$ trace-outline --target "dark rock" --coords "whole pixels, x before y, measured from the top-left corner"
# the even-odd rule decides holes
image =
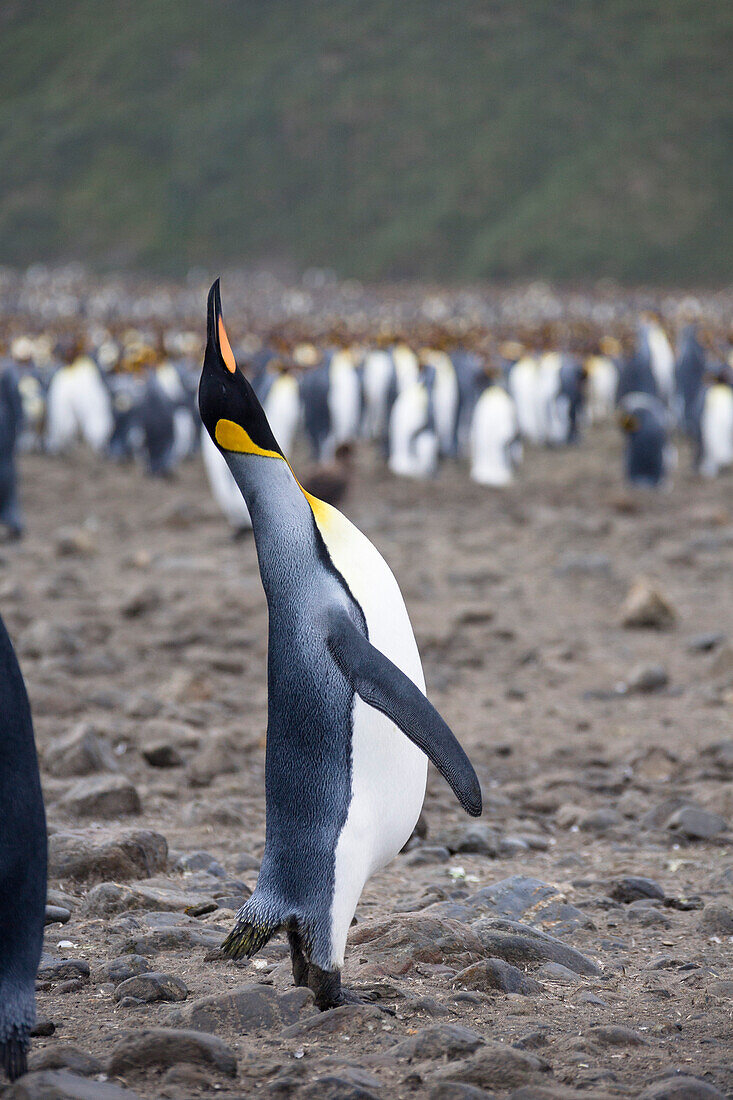
[[[454,984],[465,988],[484,991],[491,990],[527,995],[542,992],[542,985],[514,966],[500,958],[489,958],[472,965],[456,974],[453,980]]]
[[[637,900],[647,898],[663,900],[665,896],[663,889],[653,880],[641,877],[625,877],[616,881],[609,886],[609,897],[621,903],[628,904]]]
[[[213,925],[203,925],[194,918],[179,913],[163,912],[136,912],[123,915],[108,928],[109,934],[121,937],[116,945],[120,954],[154,955],[160,952],[186,948],[203,947],[209,950],[218,949],[225,938],[226,930]]]
[[[457,836],[446,845],[452,852],[462,854],[478,854],[492,856],[498,855],[500,836],[496,830],[483,823],[477,823],[461,828]]]
[[[639,820],[639,824],[642,829],[662,829],[674,813],[681,808],[692,806],[690,798],[675,796],[665,800],[645,813]]]
[[[83,832],[64,832],[52,833],[48,840],[48,874],[53,877],[75,879],[80,882],[98,882],[108,879],[124,882],[129,879],[146,878],[164,869],[168,860],[168,845],[164,836],[146,829],[136,829],[96,843]]]
[[[499,881],[488,887],[482,889],[467,899],[467,905],[475,909],[486,909],[501,915],[513,918],[519,917],[543,901],[558,894],[557,888],[532,877],[516,875]]]
[[[257,858],[249,853],[243,852],[236,857],[232,865],[235,872],[239,874],[252,870],[259,870],[260,862]]]
[[[71,916],[70,910],[64,907],[47,904],[45,908],[45,925],[56,924],[64,924],[68,922]]]
[[[87,723],[83,723],[67,734],[55,740],[43,754],[44,769],[51,775],[58,778],[82,777],[101,772],[116,772],[118,768],[116,759],[108,742],[96,732],[95,727]]]
[[[84,914],[91,916],[112,916],[132,910],[171,912],[187,912],[195,916],[197,907],[201,912],[212,912],[219,906],[209,897],[183,891],[175,884],[163,879],[151,879],[130,884],[102,883],[92,888],[87,895],[83,907]]]
[[[123,816],[139,814],[142,808],[138,792],[132,783],[124,776],[104,774],[81,779],[59,800],[60,807],[75,816],[86,816],[107,819]]]
[[[374,953],[369,961],[380,961],[388,972],[395,974],[407,973],[417,963],[438,964],[462,967],[476,961],[485,954],[480,941],[470,927],[455,920],[438,918],[421,913],[395,915],[390,918],[362,923],[351,930],[350,943],[367,949],[368,954]]]
[[[488,1042],[463,1061],[457,1061],[437,1072],[433,1080],[448,1080],[471,1084],[482,1088],[509,1089],[537,1079],[539,1074],[549,1069],[548,1064],[538,1056],[518,1049],[495,1042]]]
[[[107,1068],[109,1074],[123,1076],[127,1073],[143,1070],[151,1066],[167,1068],[180,1063],[188,1063],[206,1066],[231,1077],[236,1076],[237,1068],[236,1059],[231,1049],[220,1039],[215,1036],[195,1031],[164,1028],[152,1028],[132,1032],[118,1042],[113,1049]]]
[[[605,1046],[636,1046],[647,1045],[648,1041],[635,1031],[629,1028],[618,1025],[598,1025],[590,1027],[586,1035],[595,1042]]]
[[[217,994],[197,999],[171,1017],[171,1022],[184,1025],[208,1033],[231,1030],[241,1033],[295,1024],[303,1015],[313,1011],[313,994],[306,988],[297,988],[280,995],[272,986],[249,984],[225,993]]]
[[[98,1059],[72,1046],[63,1044],[58,1044],[31,1053],[28,1060],[29,1072],[53,1069],[66,1069],[75,1074],[86,1077],[102,1073],[104,1068]]]
[[[725,905],[719,904],[711,904],[705,908],[698,925],[699,930],[708,935],[714,934],[726,936],[733,936],[733,909]]]
[[[129,954],[113,959],[102,965],[97,976],[100,982],[111,982],[117,985],[132,977],[146,972],[150,972],[152,968],[148,960],[139,955]]]
[[[143,757],[150,766],[158,768],[171,768],[183,766],[185,760],[175,746],[161,742],[149,746],[142,750]]]
[[[685,806],[673,813],[666,822],[666,828],[690,840],[703,840],[710,839],[728,829],[728,824],[724,818],[719,815],[694,806]]]
[[[604,833],[622,823],[622,817],[617,811],[607,807],[602,807],[582,812],[577,820],[578,828],[584,832]]]
[[[639,1094],[639,1100],[725,1100],[725,1096],[712,1084],[700,1079],[682,1074],[663,1078],[649,1085]]]
[[[541,926],[544,930],[553,932],[560,935],[570,934],[580,928],[596,930],[596,926],[591,918],[581,910],[567,903],[559,901],[551,901],[534,912],[532,923],[536,926]]]
[[[299,1039],[316,1042],[320,1037],[347,1033],[352,1035],[361,1029],[361,1025],[385,1020],[383,1012],[373,1004],[349,1004],[322,1012],[317,1012],[301,1021],[286,1028],[281,1032],[281,1039]]]
[[[647,694],[661,690],[669,684],[669,676],[665,666],[657,664],[639,664],[634,667],[627,678],[625,684],[626,692],[630,694]]]
[[[42,980],[55,981],[76,978],[88,979],[90,972],[89,963],[81,959],[59,959],[43,953],[37,972],[38,978]]]
[[[390,1056],[412,1060],[431,1059],[447,1057],[453,1058],[472,1053],[486,1041],[480,1035],[463,1026],[448,1023],[429,1026],[421,1029],[414,1035],[397,1044],[390,1049]]]
[[[173,870],[186,873],[202,871],[217,878],[226,878],[226,872],[223,866],[209,853],[205,851],[194,851],[183,855],[178,858],[173,866]]]
[[[378,1094],[347,1077],[332,1074],[317,1078],[299,1094],[306,1100],[378,1100]]]
[[[441,846],[429,845],[423,845],[412,850],[406,854],[403,861],[406,866],[418,866],[445,862],[450,859],[450,853],[447,848]]]
[[[474,922],[472,928],[480,940],[486,953],[503,959],[517,966],[535,966],[545,962],[557,962],[578,974],[597,977],[601,974],[597,966],[580,952],[539,930],[513,921],[485,918]]]
[[[50,1019],[46,1017],[38,1016],[36,1022],[30,1033],[32,1037],[50,1037],[55,1033],[56,1027],[54,1022]]]
[[[108,1081],[90,1080],[65,1070],[48,1070],[27,1073],[3,1092],[3,1100],[140,1100],[139,1094]]]
[[[429,1093],[429,1100],[492,1100],[493,1094],[472,1085],[455,1081],[443,1081],[434,1086]]]
[[[719,647],[726,639],[726,635],[721,632],[710,632],[697,635],[690,639],[687,647],[690,652],[709,652]]]
[[[148,1003],[160,1001],[171,1001],[175,1002],[184,1001],[188,995],[188,990],[186,984],[176,976],[160,972],[151,971],[130,977],[122,981],[115,990],[114,995],[115,1001],[120,1001],[124,998],[132,998],[137,1001]]]

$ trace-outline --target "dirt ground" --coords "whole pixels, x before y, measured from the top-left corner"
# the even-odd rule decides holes
[[[472,826],[437,773],[431,774],[425,808],[424,860],[409,851],[369,882],[359,906],[345,974],[353,988],[375,987],[393,1013],[349,1010],[329,1028],[314,1028],[306,1003],[295,1026],[221,1024],[217,1033],[237,1056],[237,1075],[141,1063],[115,1075],[107,1064],[114,1046],[130,1031],[180,1024],[193,1001],[261,981],[283,992],[291,983],[283,940],[273,941],[257,960],[236,965],[182,939],[138,949],[152,968],[185,981],[189,997],[181,1003],[117,1001],[107,962],[134,949],[128,892],[141,884],[133,878],[100,898],[100,874],[85,881],[51,872],[51,901],[72,910],[69,923],[47,927],[48,955],[87,961],[90,970],[39,976],[38,1012],[56,1031],[34,1039],[31,1066],[64,1064],[51,1053],[64,1044],[99,1059],[96,1069],[145,1098],[257,1095],[343,1097],[471,1097],[470,1083],[496,1096],[602,1096],[636,1096],[674,1071],[695,1075],[726,1094],[733,1091],[733,941],[725,917],[733,903],[733,833],[721,824],[710,839],[691,839],[665,822],[685,800],[733,823],[733,536],[732,477],[704,483],[690,472],[684,448],[671,492],[635,494],[622,486],[620,440],[611,427],[592,429],[578,449],[528,452],[516,484],[501,493],[471,485],[464,465],[446,465],[433,484],[395,480],[366,446],[360,448],[344,511],[381,549],[401,584],[423,657],[430,697],[468,750],[483,783],[489,855],[463,836]],[[215,910],[194,918],[213,941],[234,922],[225,895],[253,887],[264,838],[263,766],[266,719],[266,613],[252,540],[235,542],[209,495],[198,459],[167,483],[79,452],[62,459],[26,455],[20,466],[28,537],[0,549],[0,608],[18,650],[32,703],[51,835],[75,831],[99,841],[133,830],[154,830],[168,840],[167,866],[149,877],[161,903],[138,903],[141,911],[182,909],[174,890],[212,899],[214,876],[173,869],[184,853],[209,852],[233,881]],[[389,946],[389,929],[405,926],[433,902],[448,921],[449,906],[516,874],[548,883],[572,910],[549,916],[541,927],[597,964],[601,976],[530,967],[541,988],[527,995],[484,988],[463,991],[454,976],[474,959],[444,952],[429,960]],[[75,811],[78,775],[63,775],[53,746],[82,726],[106,755],[103,771],[129,778],[137,793],[122,816]],[[429,1056],[389,1051],[435,1025],[461,1025],[517,1053],[509,1068],[476,1070],[456,1039]],[[671,630],[624,629],[619,609],[638,576],[650,576],[677,615]],[[624,902],[613,885],[631,875],[657,882],[667,901]],[[664,667],[644,674],[653,690],[622,690],[637,665]],[[167,767],[153,766],[141,754],[155,745]]]

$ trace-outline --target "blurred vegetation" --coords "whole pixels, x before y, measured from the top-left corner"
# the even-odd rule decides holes
[[[0,263],[78,259],[105,265],[180,272],[191,266],[262,262],[331,266],[342,274],[370,278],[413,276],[443,280],[540,276],[572,281],[605,276],[623,281],[714,285],[730,279],[733,216],[732,3],[703,0],[311,0],[4,0],[0,8]]]

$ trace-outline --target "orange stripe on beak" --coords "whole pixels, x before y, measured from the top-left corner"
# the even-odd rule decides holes
[[[231,373],[235,373],[237,368],[236,363],[228,337],[224,326],[222,316],[218,317],[218,330],[220,353],[226,367]]]

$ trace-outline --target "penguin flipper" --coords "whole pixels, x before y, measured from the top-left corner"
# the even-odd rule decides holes
[[[338,610],[329,615],[328,646],[336,664],[349,681],[354,691],[369,705],[383,713],[396,724],[409,739],[424,752],[438,769],[468,814],[477,817],[482,814],[482,797],[479,781],[469,759],[451,730],[421,690],[391,661],[368,641],[345,612]]]

